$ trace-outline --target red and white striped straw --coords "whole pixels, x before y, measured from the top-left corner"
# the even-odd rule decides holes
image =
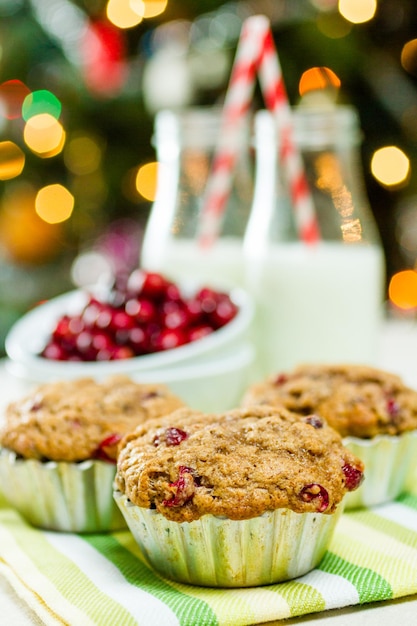
[[[286,171],[300,239],[310,243],[319,240],[319,231],[313,204],[305,177],[301,156],[297,150],[293,139],[291,111],[268,19],[263,15],[249,17],[244,23],[240,36],[223,108],[220,137],[203,200],[199,234],[201,246],[210,246],[219,234],[222,220],[231,189],[233,173],[239,150],[238,140],[242,121],[249,109],[256,79],[257,72],[266,107],[273,113],[277,121],[280,145],[280,156]]]
[[[250,18],[243,23],[223,107],[218,142],[211,167],[210,175],[206,186],[200,224],[200,242],[202,246],[211,245],[219,233],[222,219],[232,186],[232,176],[239,152],[239,139],[242,127],[242,123],[249,110],[255,85],[257,64],[261,54],[261,48],[263,37],[263,24],[257,20]]]
[[[314,243],[320,239],[319,229],[314,205],[305,174],[302,158],[294,139],[292,114],[273,37],[267,23],[265,23],[263,43],[258,65],[258,76],[265,104],[274,116],[277,129],[280,154],[280,162],[284,169],[289,187],[299,238],[308,243]]]

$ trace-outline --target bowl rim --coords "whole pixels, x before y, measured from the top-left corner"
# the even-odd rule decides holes
[[[142,384],[162,384],[171,385],[185,380],[191,383],[218,375],[226,375],[233,372],[238,375],[241,370],[246,370],[253,365],[255,357],[255,350],[251,342],[244,342],[235,349],[221,355],[217,358],[210,359],[194,364],[180,364],[164,368],[142,371],[122,372],[136,382]],[[6,359],[5,364],[6,369],[15,379],[29,382],[35,386],[46,383],[65,379],[57,371],[42,372],[27,365]],[[89,373],[72,371],[70,374],[66,373],[65,380],[74,379],[90,376],[97,380],[102,380],[119,372],[99,372]]]
[[[121,360],[105,361],[85,361],[79,362],[57,361],[38,356],[52,330],[54,324],[63,313],[78,313],[86,302],[90,294],[97,295],[95,289],[76,289],[62,294],[36,306],[20,318],[10,329],[5,338],[5,351],[9,360],[35,368],[46,373],[53,369],[57,376],[64,376],[82,369],[85,375],[109,375],[113,373],[126,373],[153,370],[187,362],[226,346],[249,328],[254,314],[254,304],[249,294],[241,287],[234,287],[229,292],[231,299],[238,307],[238,313],[232,321],[207,336],[177,348]]]

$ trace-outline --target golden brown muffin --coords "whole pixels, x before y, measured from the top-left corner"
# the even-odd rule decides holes
[[[4,426],[0,433],[0,445],[27,459],[62,461],[74,462],[92,458],[108,460],[115,459],[117,454],[117,446],[122,436],[147,419],[168,413],[184,405],[181,399],[171,393],[166,386],[158,384],[138,384],[126,376],[118,375],[101,382],[87,378],[43,384],[25,397],[9,404],[6,409]]]
[[[226,517],[232,520],[243,520],[261,516],[264,512],[284,508],[300,513],[312,512],[333,513],[347,491],[358,488],[363,476],[363,463],[343,446],[340,435],[316,416],[302,418],[282,408],[259,406],[232,410],[222,414],[204,414],[187,409],[180,409],[168,416],[148,421],[124,438],[120,448],[115,485],[134,505],[148,509],[154,509],[168,519],[179,522],[196,520],[207,514]]]
[[[305,415],[315,413],[321,416],[344,437],[351,436],[362,438],[370,438],[380,435],[397,435],[417,429],[417,392],[404,384],[399,376],[369,366],[341,364],[319,365],[300,365],[291,371],[272,376],[265,381],[251,386],[244,395],[242,405],[262,404],[283,406],[290,410]]]

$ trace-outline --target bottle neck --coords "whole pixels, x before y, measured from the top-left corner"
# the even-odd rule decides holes
[[[180,152],[185,150],[189,151],[213,153],[217,147],[222,126],[222,108],[201,107],[199,108],[192,108],[182,111],[163,110],[156,115],[155,119],[153,143],[159,160],[179,156]],[[250,143],[251,120],[249,115],[242,119],[238,129],[237,142],[239,148],[246,148]]]
[[[333,106],[329,108],[298,107],[294,109],[294,139],[303,159],[306,175],[316,212],[322,239],[350,243],[380,243],[376,225],[365,190],[360,154],[360,128],[356,112],[351,106]],[[275,120],[268,111],[260,111],[255,118],[256,171],[252,221],[269,222],[270,237],[279,240],[295,240],[298,236],[283,166],[280,156],[280,139]]]
[[[361,142],[361,135],[358,115],[354,108],[346,105],[337,106],[331,105],[325,107],[303,106],[294,107],[293,115],[294,129],[294,139],[302,151],[322,151],[327,149],[338,150],[336,149],[353,150],[357,149]]]

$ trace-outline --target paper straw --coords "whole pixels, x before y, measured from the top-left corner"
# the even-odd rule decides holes
[[[266,107],[273,113],[277,121],[281,148],[280,154],[288,179],[300,239],[312,243],[320,237],[313,204],[304,174],[302,161],[293,141],[291,113],[278,59],[268,20],[265,16],[259,15],[250,17],[244,22],[238,44],[223,108],[220,135],[204,197],[200,223],[199,239],[202,246],[210,246],[218,236],[232,184],[232,177],[239,150],[238,139],[240,131],[240,125],[249,108],[255,84],[257,71]]]
[[[293,134],[292,114],[287,95],[279,61],[271,31],[266,22],[263,44],[258,65],[258,76],[266,106],[272,113],[276,121],[280,153],[280,161],[285,171],[295,216],[299,237],[303,241],[310,243],[316,242],[320,237],[315,209],[306,178],[302,158],[296,146]]]
[[[243,23],[223,107],[220,127],[219,138],[204,196],[200,225],[200,245],[205,246],[210,245],[219,233],[221,222],[230,193],[232,185],[232,174],[238,157],[239,147],[239,138],[242,123],[249,110],[256,79],[256,68],[261,53],[264,25],[257,20],[250,18]]]

